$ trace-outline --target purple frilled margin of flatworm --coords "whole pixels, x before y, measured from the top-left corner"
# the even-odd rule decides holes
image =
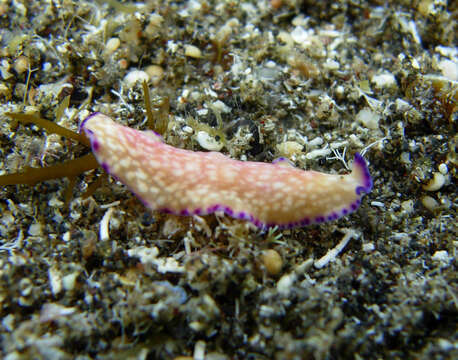
[[[258,162],[238,161],[216,152],[197,152],[180,149],[165,144],[159,135],[151,131],[139,131],[116,123],[106,115],[94,112],[81,123],[80,128],[90,140],[93,152],[104,170],[126,185],[148,208],[178,215],[204,215],[215,212],[221,212],[238,219],[248,220],[260,228],[268,228],[276,226],[280,228],[291,228],[335,220],[356,210],[360,204],[362,196],[371,191],[372,181],[366,162],[360,154],[355,155],[352,172],[345,175],[327,174],[314,171],[304,171],[293,166],[282,158],[271,164]]]

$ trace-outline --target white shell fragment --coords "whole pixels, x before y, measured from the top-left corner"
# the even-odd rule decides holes
[[[382,74],[374,75],[371,80],[375,85],[375,88],[380,89],[384,88],[388,88],[396,86],[396,81],[394,75],[390,73],[386,73]]]
[[[446,178],[443,174],[439,172],[435,172],[434,175],[433,179],[430,180],[427,184],[423,186],[423,189],[427,191],[436,191],[440,189],[445,183],[446,182]]]
[[[204,131],[199,131],[196,136],[196,139],[200,146],[205,149],[211,151],[219,151],[223,148],[224,144],[213,137],[206,132]]]
[[[356,120],[361,123],[364,127],[371,129],[378,129],[379,123],[380,118],[381,118],[379,114],[367,108],[360,110],[356,116]]]

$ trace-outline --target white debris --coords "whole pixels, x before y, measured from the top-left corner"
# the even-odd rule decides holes
[[[167,53],[168,52],[172,54],[173,54],[177,51],[179,47],[177,43],[176,43],[172,40],[168,40],[166,45],[167,49]]]
[[[410,199],[410,200],[403,201],[401,204],[402,209],[407,213],[412,213],[414,211],[414,207],[415,203],[414,200]]]
[[[303,147],[304,146],[294,141],[287,141],[276,145],[276,148],[279,153],[283,156],[290,158],[297,154],[301,153]]]
[[[165,258],[159,258],[155,259],[154,263],[157,267],[157,271],[164,274],[167,273],[182,273],[186,270],[185,269],[184,267],[180,265],[176,259],[172,257],[169,257]]]
[[[110,207],[105,213],[100,223],[99,232],[99,237],[101,241],[104,241],[109,240],[109,226],[110,220],[114,210],[114,207]]]
[[[204,90],[204,94],[211,97],[216,98],[218,98],[218,93],[217,93],[211,89],[209,88],[205,88]]]
[[[201,108],[203,109],[199,109],[195,112],[200,116],[206,116],[209,112],[210,111],[206,108]]]
[[[323,65],[324,68],[328,70],[338,70],[340,67],[340,63],[335,60],[331,59],[327,59],[325,63]]]
[[[292,273],[286,274],[281,277],[277,284],[277,291],[282,295],[286,297],[288,296],[291,290],[292,286],[296,280],[297,279],[297,275],[293,272]]]
[[[291,32],[291,36],[294,41],[295,42],[303,47],[307,47],[307,46],[311,45],[312,41],[311,40],[314,33],[314,31],[312,30],[306,30],[302,27],[300,26],[296,26],[294,30]]]
[[[398,98],[395,102],[397,112],[404,112],[408,110],[412,107],[407,101]]]
[[[339,253],[343,250],[350,240],[351,238],[355,238],[355,239],[359,237],[359,234],[355,231],[351,229],[345,229],[345,235],[339,243],[335,248],[329,250],[323,257],[319,259],[314,262],[314,266],[319,269],[323,268],[325,266],[331,262],[335,261],[336,258]]]
[[[345,147],[349,145],[348,141],[344,140],[346,141],[334,142],[333,141],[330,145],[330,147],[332,150],[337,149],[341,149],[339,148]]]
[[[204,341],[200,340],[198,341],[197,341],[194,348],[193,359],[196,360],[204,360],[205,358],[206,343]]]
[[[132,88],[137,82],[142,83],[149,80],[149,76],[148,75],[145,71],[139,70],[132,70],[125,76],[123,80],[127,88]]]
[[[412,163],[410,157],[410,153],[408,152],[403,152],[402,154],[401,152],[400,160],[403,164],[410,165]]]
[[[399,16],[398,19],[399,23],[401,26],[401,30],[405,33],[409,33],[411,34],[413,39],[416,43],[421,45],[421,38],[418,32],[416,24],[413,20],[406,21],[408,20],[403,16]]]
[[[223,102],[219,100],[217,100],[210,104],[210,108],[214,111],[216,111],[220,113],[230,113],[232,110],[232,108],[228,106]]]
[[[61,317],[70,315],[74,313],[75,313],[76,309],[75,307],[66,307],[56,303],[45,303],[42,307],[40,313],[40,322],[47,322],[56,320]]]
[[[435,51],[439,53],[443,56],[445,56],[451,58],[458,57],[458,48],[454,47],[447,47],[443,46],[439,45],[441,46],[436,46]]]
[[[458,81],[458,63],[454,61],[446,59],[442,59],[438,64],[438,67],[441,71],[443,76],[453,81]]]
[[[375,245],[371,242],[367,243],[364,243],[362,249],[365,253],[371,252],[375,250]]]
[[[67,275],[62,278],[62,284],[64,289],[68,291],[72,291],[75,287],[77,278],[79,276],[79,272],[77,271],[74,272]]]
[[[322,145],[324,142],[323,138],[321,137],[317,137],[307,142],[307,144],[309,147],[313,147]]]
[[[382,208],[386,207],[385,206],[385,204],[381,202],[377,201],[372,201],[371,204],[371,206]]]
[[[375,112],[368,108],[367,108],[360,110],[356,116],[356,120],[361,123],[367,128],[372,129],[378,129],[379,125],[380,118],[381,118],[379,114]]]
[[[120,39],[116,37],[113,37],[108,40],[105,46],[104,52],[106,55],[110,55],[116,51],[119,47],[121,43]]]
[[[129,249],[127,252],[128,256],[133,257],[138,257],[141,263],[145,265],[148,264],[152,264],[159,254],[159,251],[157,247],[148,248],[146,247],[134,247],[136,248]]]
[[[50,285],[51,291],[54,296],[59,294],[61,291],[63,287],[62,280],[62,275],[60,271],[54,267],[50,267],[48,271],[48,278]]]
[[[311,160],[315,159],[316,158],[320,158],[325,157],[331,154],[332,152],[333,151],[329,148],[322,148],[324,149],[319,149],[313,150],[309,152],[305,155],[306,159]]]
[[[182,131],[185,133],[190,135],[193,134],[194,131],[192,127],[186,125],[186,127],[185,125],[182,129]]]
[[[451,259],[449,256],[447,251],[445,250],[439,250],[434,253],[432,257],[432,260],[435,261],[445,264],[449,264],[449,263]]]
[[[32,224],[31,224],[28,230],[28,234],[31,236],[38,236],[42,235],[42,227],[43,227],[41,223],[36,223],[36,222]]]
[[[148,247],[139,246],[131,249],[127,251],[128,256],[133,257],[138,257],[143,265],[152,265],[156,266],[159,273],[183,273],[185,270],[184,266],[180,265],[176,259],[172,257],[156,257],[159,255],[159,251],[157,247],[147,248]]]

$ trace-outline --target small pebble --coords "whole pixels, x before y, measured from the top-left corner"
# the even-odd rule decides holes
[[[448,263],[450,260],[448,253],[446,250],[439,250],[434,253],[431,260],[441,262]]]
[[[438,203],[435,199],[431,197],[426,195],[421,200],[422,203],[428,210],[433,211],[437,208],[439,204]]]
[[[67,275],[62,278],[62,284],[64,289],[68,291],[72,291],[75,287],[77,278],[79,276],[79,272],[76,271]]]
[[[137,70],[131,70],[124,78],[124,82],[128,88],[132,88],[137,82],[142,83],[149,80],[149,76],[148,75],[145,71]]]
[[[294,141],[287,141],[276,145],[276,147],[277,151],[283,156],[290,158],[294,155],[301,153],[303,147],[304,146]]]
[[[265,250],[262,254],[262,260],[265,267],[267,271],[270,275],[275,275],[279,274],[281,270],[283,265],[283,261],[281,256],[277,251],[273,249]]]
[[[38,236],[42,235],[42,224],[38,223],[34,223],[29,227],[28,232],[28,234],[31,236]]]
[[[21,74],[25,72],[29,69],[30,63],[28,57],[24,56],[19,56],[15,61],[13,65],[14,70],[19,74]]]
[[[150,77],[151,81],[154,86],[157,86],[163,78],[164,76],[164,70],[161,66],[155,65],[149,65],[145,70],[149,77]]]
[[[115,37],[114,38],[110,38],[107,42],[104,50],[105,54],[110,55],[116,51],[119,47],[121,43],[119,38]]]
[[[193,58],[201,58],[202,56],[201,50],[195,46],[191,45],[186,45],[185,48],[185,56]]]
[[[445,163],[441,163],[438,168],[440,173],[444,175],[446,175],[448,172],[448,168],[446,164]]]

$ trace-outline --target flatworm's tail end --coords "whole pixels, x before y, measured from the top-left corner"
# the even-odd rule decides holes
[[[358,153],[356,153],[354,158],[352,174],[358,181],[359,185],[356,190],[358,196],[361,192],[368,193],[372,190],[373,183],[367,164],[363,157]]]

